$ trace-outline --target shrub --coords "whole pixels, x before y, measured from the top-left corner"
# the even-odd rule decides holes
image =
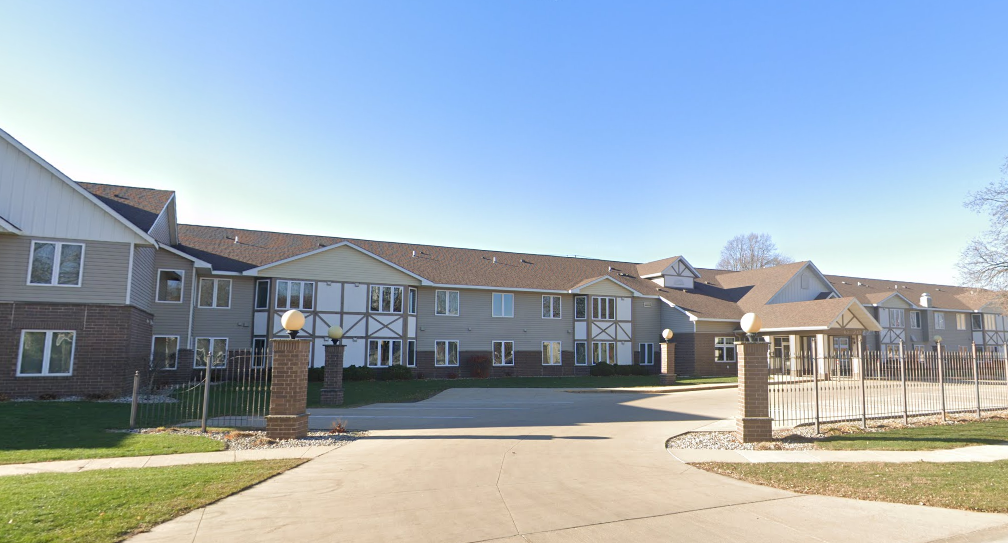
[[[648,375],[650,372],[648,368],[637,364],[631,365],[618,365],[612,366],[616,375],[624,376],[639,375]]]
[[[328,433],[331,434],[344,434],[348,432],[345,420],[341,419],[337,419],[331,423],[331,427]]]
[[[309,367],[307,380],[310,382],[324,382],[324,372],[325,368],[324,367],[310,368]]]
[[[616,371],[614,368],[614,366],[607,363],[602,362],[591,366],[590,371],[590,375],[595,376],[610,376],[615,375]]]
[[[488,357],[480,355],[470,356],[468,360],[471,366],[472,376],[474,378],[489,378],[489,369],[490,361]]]
[[[58,398],[58,394],[49,393],[45,393],[38,396],[38,400],[42,401],[46,401],[55,400]]]
[[[413,373],[411,369],[403,365],[393,365],[382,372],[385,380],[393,380],[398,381],[413,380]]]
[[[375,372],[370,367],[362,366],[349,366],[344,368],[344,376],[343,374],[344,381],[369,381],[375,379]]]

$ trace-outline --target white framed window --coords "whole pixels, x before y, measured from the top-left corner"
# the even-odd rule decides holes
[[[934,325],[935,329],[945,329],[945,314],[937,311],[934,315]]]
[[[202,308],[230,308],[231,279],[220,279],[202,278],[200,281],[198,306]]]
[[[503,317],[510,318],[514,316],[514,298],[513,294],[507,293],[492,293],[492,317]]]
[[[411,367],[416,367],[416,340],[408,340],[407,343],[406,366]]]
[[[459,291],[449,290],[437,290],[435,296],[435,315],[446,316],[459,316]]]
[[[919,311],[910,311],[910,327],[913,329],[921,329],[921,315]]]
[[[156,291],[156,301],[162,303],[181,303],[183,299],[184,270],[159,269]]]
[[[75,331],[61,330],[22,330],[17,369],[17,376],[68,376],[72,374],[72,370],[75,347]]]
[[[298,281],[278,280],[276,290],[276,309],[298,309],[311,310],[314,306],[314,283],[306,281]]]
[[[435,366],[459,366],[459,341],[455,340],[435,340]]]
[[[575,365],[584,366],[588,364],[587,347],[587,343],[583,341],[579,341],[574,344],[575,348],[574,350]]]
[[[654,365],[654,343],[639,343],[639,363],[642,365]]]
[[[492,364],[495,366],[514,366],[514,341],[492,341],[492,353],[493,351]]]
[[[255,301],[254,309],[261,310],[269,309],[269,302],[270,280],[266,279],[267,280],[257,280],[256,284]]]
[[[547,341],[542,343],[542,365],[562,365],[561,354],[561,341]]]
[[[266,367],[268,356],[268,345],[267,338],[263,337],[256,337],[252,339],[253,355],[251,367],[255,369],[261,369]]]
[[[956,314],[956,326],[957,330],[966,330],[966,314],[958,313],[960,314]]]
[[[391,365],[397,365],[401,364],[401,356],[402,340],[368,340],[368,361],[367,365],[370,367],[387,367]]]
[[[208,359],[212,369],[216,369],[225,368],[227,363],[227,350],[228,338],[214,338],[206,337],[204,338],[196,338],[196,347],[194,355],[194,368],[206,368]]]
[[[85,245],[78,243],[72,243],[41,241],[32,241],[28,279],[28,285],[39,285],[77,287],[81,287]]]
[[[735,339],[732,335],[731,337],[715,337],[715,362],[736,362],[736,352]]]
[[[983,318],[982,314],[972,314],[971,317],[972,330],[977,331],[982,330]]]
[[[153,336],[152,341],[151,368],[158,370],[177,370],[177,357],[179,340],[179,336]]]
[[[615,297],[593,296],[592,299],[592,320],[615,320],[616,316],[615,301]]]
[[[370,288],[370,304],[369,308],[372,313],[402,313],[403,309],[403,287],[379,285],[372,285]]]
[[[904,327],[904,309],[889,309],[889,328],[900,328]]]
[[[989,330],[996,330],[996,316],[993,314],[984,314],[983,317],[984,325],[984,329]]]
[[[850,348],[850,338],[845,336],[834,336],[832,339],[832,346],[834,355],[846,356],[849,354]]]
[[[575,320],[583,320],[587,318],[587,296],[575,296],[574,300],[575,312]]]
[[[557,295],[544,295],[542,298],[542,318],[547,319],[561,319],[561,297]]]
[[[408,291],[408,313],[412,315],[417,315],[417,289],[410,287]]]
[[[615,352],[616,346],[615,342],[592,342],[593,352],[592,364],[604,363],[613,364],[615,363]]]

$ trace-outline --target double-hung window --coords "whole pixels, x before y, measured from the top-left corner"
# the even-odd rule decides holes
[[[459,316],[459,291],[437,290],[435,294],[435,315],[446,316]]]
[[[69,286],[76,287],[81,286],[82,272],[84,256],[84,245],[77,243],[34,241],[31,249],[28,284],[35,285]]]
[[[194,368],[206,368],[209,360],[211,368],[217,369],[226,367],[227,359],[227,338],[196,338],[196,347],[194,361]]]
[[[270,280],[266,279],[267,280],[257,280],[256,284],[255,301],[255,309],[259,310],[264,309],[269,309],[269,302]]]
[[[904,327],[904,309],[889,309],[889,328],[900,328]]]
[[[155,370],[177,370],[177,356],[179,340],[179,336],[153,336],[152,347],[151,368]]]
[[[513,294],[507,293],[492,293],[492,317],[507,317],[509,318],[514,316],[514,298]]]
[[[417,289],[410,287],[408,290],[408,313],[412,315],[417,315]]]
[[[198,304],[200,308],[230,308],[231,279],[221,279],[201,278],[200,282]]]
[[[368,367],[387,367],[391,365],[397,365],[401,364],[401,352],[402,344],[401,340],[368,340]]]
[[[593,296],[592,299],[592,319],[597,320],[615,320],[616,316],[615,301],[614,297]]]
[[[913,329],[921,329],[921,313],[918,311],[910,311],[910,327]]]
[[[159,269],[158,274],[156,301],[163,303],[181,303],[183,298],[184,271],[180,270]]]
[[[60,376],[71,375],[75,344],[75,331],[22,330],[19,354],[17,376]]]
[[[732,335],[731,337],[715,337],[715,362],[736,362],[736,352],[735,339]]]
[[[276,309],[298,309],[311,310],[314,306],[314,283],[298,281],[278,280],[276,288]]]
[[[547,319],[561,319],[561,297],[556,295],[544,295],[542,298],[542,318]]]
[[[402,313],[403,309],[403,287],[391,286],[372,285],[370,288],[370,311],[374,313]]]
[[[493,365],[498,366],[514,366],[514,341],[492,341],[493,361]]]
[[[957,330],[966,330],[966,314],[958,313],[956,316],[956,326]]]
[[[435,340],[435,366],[459,366],[459,342],[456,340]]]
[[[593,342],[593,353],[592,364],[604,363],[613,364],[615,363],[615,342]]]
[[[580,342],[575,342],[574,356],[575,360],[575,365],[583,366],[588,364],[587,347],[587,343],[583,341],[578,341]]]
[[[654,343],[640,343],[639,353],[639,363],[642,365],[654,365]]]
[[[547,341],[542,343],[542,356],[543,354],[542,363],[544,365],[561,365],[562,362],[561,357],[561,341]]]
[[[945,329],[945,318],[944,313],[936,312],[934,315],[935,325],[934,323],[935,329]]]
[[[575,296],[574,301],[575,312],[575,316],[574,316],[576,320],[583,320],[587,318],[587,296]]]
[[[996,330],[996,316],[993,314],[984,314],[983,317],[984,325],[984,329],[989,330]]]

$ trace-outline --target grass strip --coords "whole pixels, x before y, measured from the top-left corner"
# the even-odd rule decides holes
[[[860,431],[831,435],[817,441],[817,447],[821,449],[840,450],[932,450],[953,448],[972,445],[1004,444],[1008,439],[1008,420],[973,421],[960,423],[890,429],[882,431]]]

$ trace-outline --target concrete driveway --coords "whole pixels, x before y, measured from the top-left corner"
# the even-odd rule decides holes
[[[1008,539],[1008,516],[800,495],[751,485],[701,471],[676,461],[663,449],[667,437],[732,416],[736,391],[722,390],[659,395],[584,393],[534,389],[452,389],[421,403],[378,405],[353,409],[312,409],[312,427],[328,428],[333,420],[344,419],[350,428],[371,430],[368,436],[239,494],[155,528],[134,541],[339,541],[344,542],[435,541],[439,542],[752,541],[992,541]]]

